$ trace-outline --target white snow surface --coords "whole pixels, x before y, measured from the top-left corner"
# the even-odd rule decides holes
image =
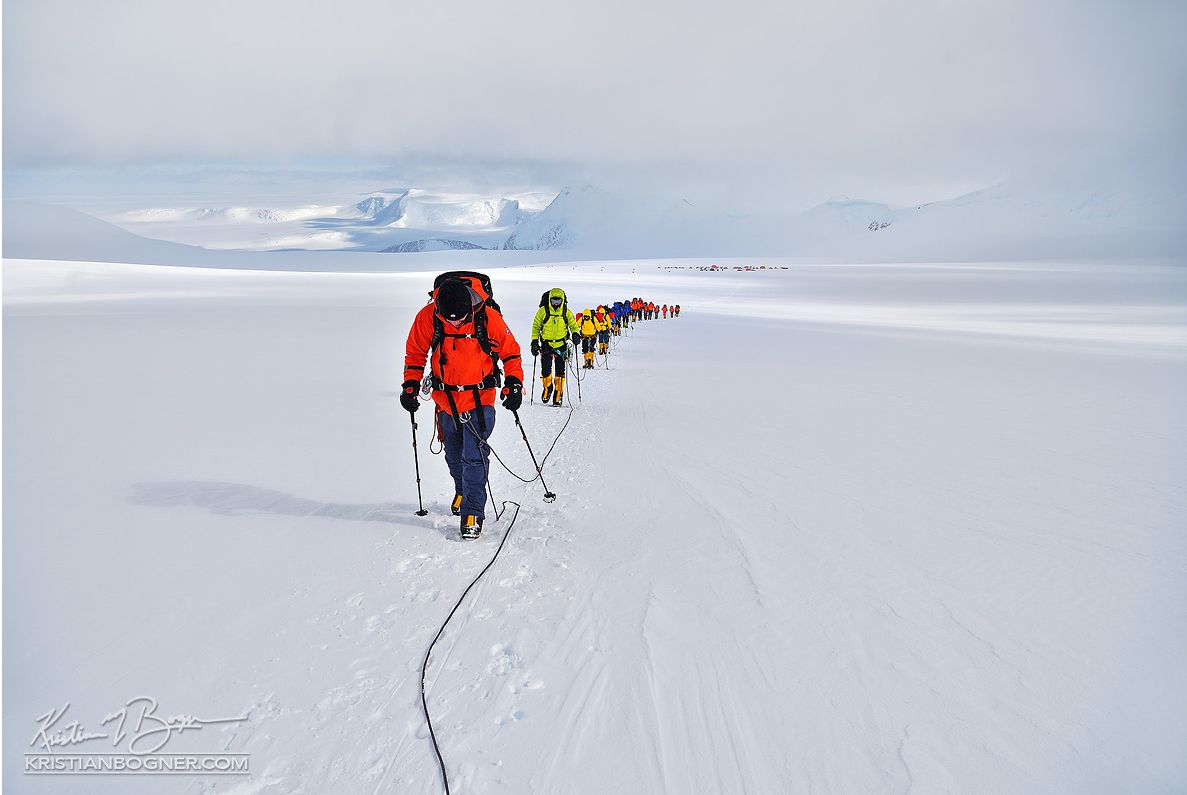
[[[426,518],[418,518],[409,418],[398,404],[405,334],[439,269],[488,268],[511,327],[524,345],[541,290],[562,285],[575,308],[637,295],[683,306],[681,318],[643,322],[615,345],[607,367],[571,381],[572,419],[543,469],[556,503],[491,463],[494,495],[523,505],[502,555],[447,630],[429,666],[428,699],[455,793],[1174,793],[1187,787],[1187,322],[1187,270],[1178,265],[1041,263],[827,265],[785,261],[772,271],[708,273],[651,261],[516,265],[501,252],[452,252],[404,273],[318,273],[6,259],[4,266],[4,696],[4,791],[38,793],[438,793],[443,791],[418,699],[424,649],[464,588],[488,561],[509,524],[490,515],[481,541],[458,541],[444,460],[430,452],[431,416],[418,412]],[[159,699],[162,713],[249,719],[184,733],[168,749],[250,753],[250,777],[31,777],[20,772],[37,715],[64,704],[92,732],[103,716],[140,694]],[[519,412],[537,457],[543,455],[570,414],[535,403]],[[512,417],[500,408],[492,445],[516,473],[533,469]]]

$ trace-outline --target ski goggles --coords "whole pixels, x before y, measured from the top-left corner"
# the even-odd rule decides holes
[[[460,280],[456,280],[447,298],[445,288],[451,283],[447,282],[437,293],[435,299],[435,311],[437,315],[448,321],[457,325],[473,320],[474,310],[482,303],[483,298],[467,284]]]
[[[550,305],[554,308],[558,308],[563,304],[563,299],[558,297],[551,297],[549,300]]]

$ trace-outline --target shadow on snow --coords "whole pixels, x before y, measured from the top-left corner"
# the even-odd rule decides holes
[[[318,516],[347,520],[403,524],[438,529],[432,518],[415,516],[416,505],[391,502],[372,504],[348,504],[310,500],[275,490],[240,484],[208,481],[177,481],[134,484],[127,502],[148,507],[168,507],[191,506],[207,509],[216,514],[232,516],[255,514],[274,514],[303,517]]]

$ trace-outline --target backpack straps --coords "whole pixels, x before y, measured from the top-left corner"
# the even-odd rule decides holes
[[[434,324],[434,331],[430,344],[430,355],[440,349],[439,360],[442,367],[448,362],[445,350],[441,346],[445,338],[464,339],[476,339],[484,353],[490,357],[494,371],[493,376],[501,383],[502,372],[499,365],[499,358],[490,340],[487,327],[487,311],[485,303],[475,311],[473,320],[474,330],[473,334],[447,332],[441,318],[434,312],[433,316]]]

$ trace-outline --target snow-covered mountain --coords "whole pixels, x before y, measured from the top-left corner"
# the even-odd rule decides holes
[[[515,200],[501,199],[477,199],[465,201],[427,201],[411,195],[401,200],[401,214],[391,225],[406,228],[431,229],[452,227],[487,228],[512,228],[520,219],[519,203]]]
[[[593,191],[589,186],[576,192],[571,188],[565,188],[543,211],[532,218],[524,220],[504,243],[503,248],[510,250],[548,250],[572,247],[577,241],[575,226],[597,224],[591,210],[606,209],[613,210],[613,204],[598,196],[592,201],[584,200],[582,195]]]
[[[321,201],[280,205],[254,206],[250,204],[138,207],[99,214],[106,220],[142,236],[216,249],[261,250],[293,249],[389,251],[419,251],[417,241],[447,239],[482,248],[498,248],[521,221],[532,216],[539,198],[534,194],[503,196],[433,191],[412,187],[399,187],[370,192],[361,199],[356,196],[345,202]]]
[[[574,249],[599,253],[606,256],[675,253],[723,253],[720,249],[706,252],[702,246],[712,246],[721,241],[723,229],[734,223],[723,214],[708,212],[685,201],[616,193],[588,184],[566,188],[541,212],[522,221],[504,243],[504,249],[525,250]]]
[[[147,238],[77,210],[43,203],[7,200],[3,201],[3,253],[6,258],[50,259],[78,261],[157,263],[188,265],[206,264],[212,253],[196,247],[169,241]]]
[[[362,272],[437,266],[435,251],[460,251],[474,244],[447,239],[440,243],[426,239],[420,247],[410,246],[406,251],[418,252],[395,258],[379,251],[351,251],[347,257],[340,248],[300,248],[292,246],[275,249],[229,250],[195,246],[141,236],[77,210],[49,204],[6,199],[3,203],[3,251],[5,258],[16,259],[179,265],[195,267],[298,271],[345,271]],[[547,260],[549,255],[542,253],[487,251],[466,251],[467,256],[484,255],[489,263],[514,260],[519,262]],[[336,235],[340,232],[326,230],[319,234]]]
[[[1052,190],[1003,184],[944,201],[895,208],[886,204],[840,196],[805,211],[787,214],[768,212],[737,216],[726,209],[701,208],[686,202],[662,203],[585,186],[564,189],[544,211],[520,223],[504,243],[504,248],[526,250],[576,249],[606,256],[674,256],[789,255],[870,261],[959,260],[1041,257],[1180,255],[1187,253],[1187,225],[1178,219],[1176,208],[1184,206],[1184,197],[1115,190]]]
[[[862,200],[856,200],[846,196],[838,196],[792,218],[799,228],[800,235],[809,229],[815,230],[823,236],[834,236],[860,234],[866,231],[877,231],[888,228],[896,219],[897,213],[886,204]]]
[[[591,185],[564,189],[546,209],[521,223],[504,243],[504,249],[533,250],[574,249],[629,256],[758,254],[771,252],[796,253],[823,242],[834,243],[888,227],[897,218],[895,211],[885,205],[839,197],[803,213],[783,215],[772,212],[738,215],[725,209],[704,208],[684,200],[665,201],[607,191]]]
[[[428,229],[504,229],[513,227],[523,218],[519,200],[506,198],[493,198],[461,194],[437,194],[417,189],[407,189],[397,194],[378,192],[355,204],[352,209],[358,213],[358,217],[369,223],[397,228]],[[337,213],[337,217],[352,217]]]
[[[400,253],[475,248],[564,252],[570,258],[793,256],[842,261],[932,261],[1187,255],[1187,225],[1180,220],[1187,202],[1183,194],[1088,187],[1053,190],[1041,186],[1003,183],[955,198],[903,207],[841,195],[802,211],[785,211],[774,207],[746,212],[724,196],[716,204],[612,191],[588,183],[565,188],[543,207],[538,193],[506,196],[437,192],[411,187],[389,188],[351,196],[349,202],[316,201],[288,204],[128,208],[100,216],[140,236],[214,249],[359,251]],[[48,247],[59,250],[54,231],[46,230]]]

